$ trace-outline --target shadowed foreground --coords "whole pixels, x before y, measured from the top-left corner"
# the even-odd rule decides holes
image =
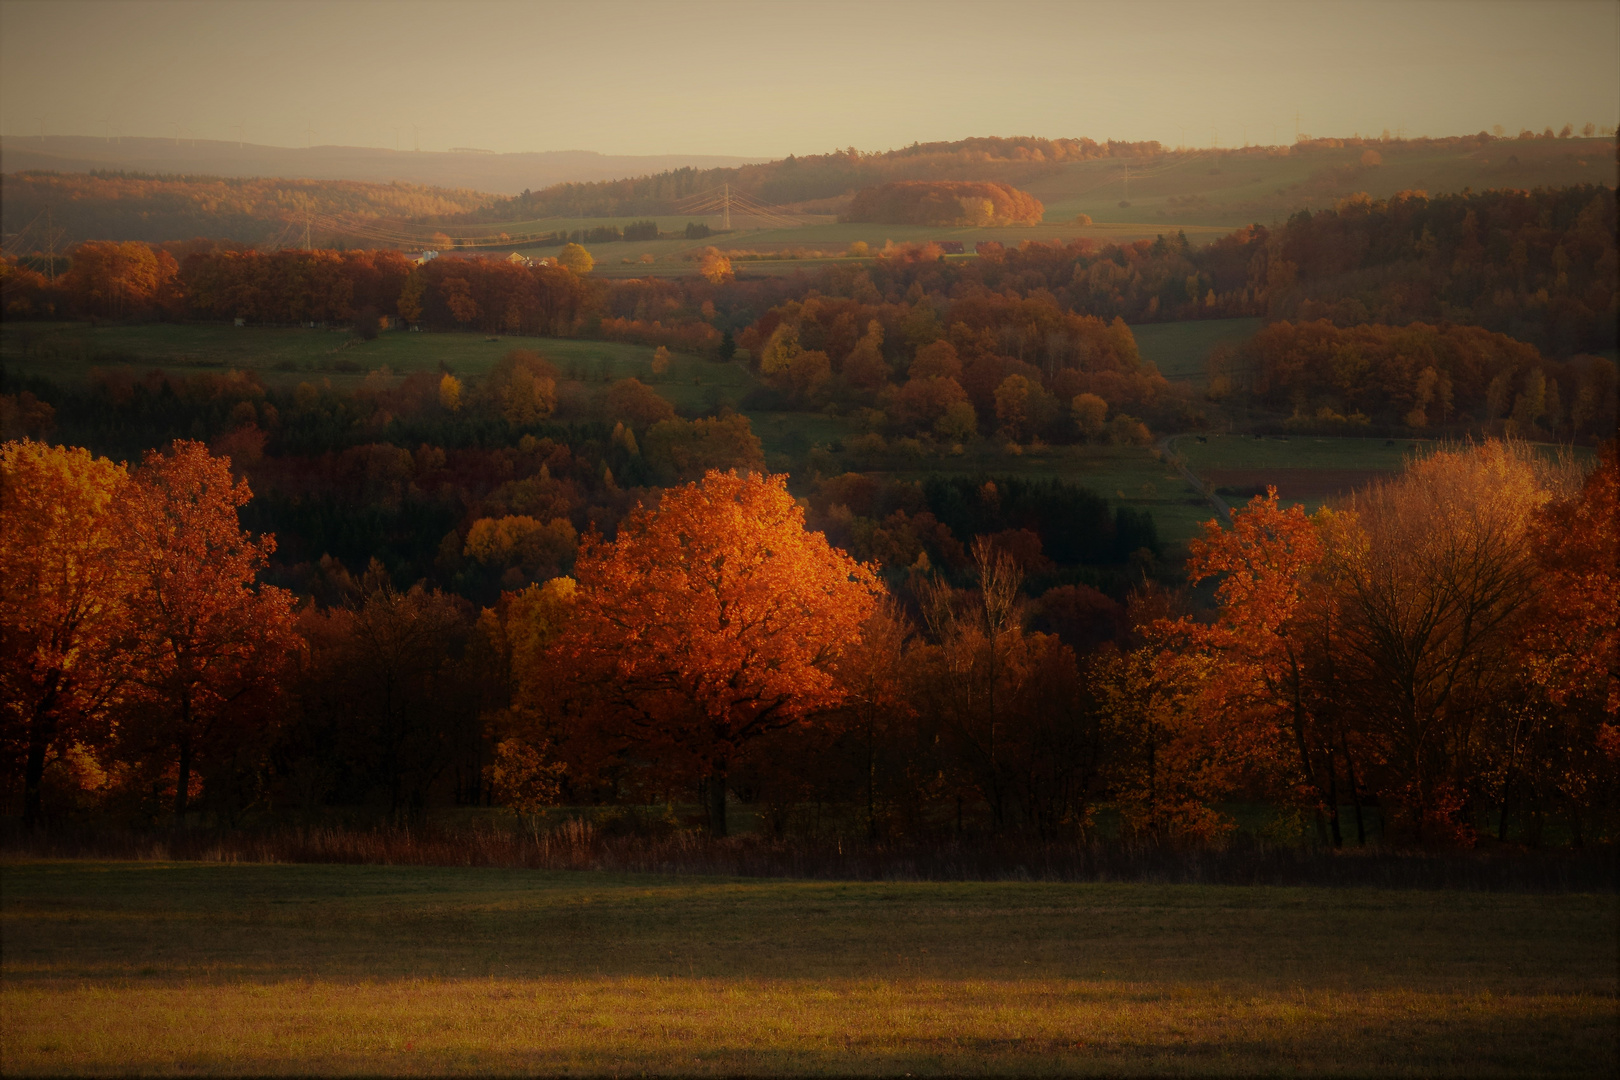
[[[1596,1075],[1612,1066],[1616,1012],[1615,896],[1045,883],[805,883],[479,869],[15,861],[4,868],[0,1050],[8,1075],[45,1072],[571,1072],[922,1074],[944,1073]]]

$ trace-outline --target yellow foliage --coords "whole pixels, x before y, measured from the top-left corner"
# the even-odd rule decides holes
[[[451,374],[446,373],[441,379],[439,385],[439,399],[442,406],[452,412],[459,411],[462,401],[462,382]]]

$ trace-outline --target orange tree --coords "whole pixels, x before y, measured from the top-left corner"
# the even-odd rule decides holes
[[[1233,514],[1230,532],[1213,521],[1206,524],[1204,538],[1190,542],[1187,569],[1191,583],[1218,576],[1219,618],[1209,626],[1183,619],[1178,626],[1187,646],[1210,653],[1218,661],[1203,689],[1210,705],[1226,716],[1226,736],[1253,744],[1246,755],[1258,772],[1297,780],[1308,803],[1326,809],[1334,846],[1341,844],[1336,754],[1342,739],[1334,739],[1318,682],[1321,638],[1331,632],[1333,603],[1319,587],[1324,549],[1318,526],[1299,506],[1279,507],[1275,487]]]
[[[177,765],[174,810],[178,822],[184,823],[197,752],[213,753],[213,764],[229,767],[245,727],[253,723],[257,706],[276,691],[281,667],[294,645],[290,593],[270,586],[254,588],[254,580],[274,549],[273,537],[254,538],[240,528],[237,510],[252,497],[246,482],[233,480],[228,459],[212,456],[201,442],[176,440],[169,455],[150,450],[119,503],[118,526],[130,577],[128,603],[136,643],[134,683],[144,708],[140,710],[149,757],[174,761]]]
[[[79,744],[93,745],[108,733],[101,721],[124,671],[119,647],[127,629],[112,508],[128,481],[124,467],[83,450],[24,440],[0,445],[0,732],[5,746],[8,782],[22,765],[25,823],[35,825],[41,809],[41,785],[47,760]]]
[[[1567,810],[1576,839],[1582,837],[1586,817],[1606,808],[1612,824],[1620,793],[1620,449],[1613,440],[1603,448],[1598,465],[1586,477],[1579,493],[1550,502],[1537,513],[1532,543],[1539,571],[1535,616],[1518,644],[1537,694],[1533,698],[1541,724],[1520,724],[1515,727],[1544,729],[1543,738],[1511,743],[1501,784],[1498,837],[1507,838],[1510,794],[1534,814],[1538,787],[1558,796]]]
[[[591,731],[623,746],[637,745],[638,755],[703,777],[713,833],[725,836],[727,770],[742,747],[768,730],[802,722],[809,713],[838,704],[843,693],[832,669],[843,653],[859,644],[861,629],[884,590],[872,569],[829,545],[822,534],[805,530],[802,510],[786,490],[785,477],[710,471],[700,481],[667,491],[655,508],[638,507],[621,525],[614,543],[587,536],[576,560],[578,591],[573,617],[556,648],[557,664],[581,690]]]

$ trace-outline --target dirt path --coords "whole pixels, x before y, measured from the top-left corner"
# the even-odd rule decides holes
[[[1215,491],[1213,487],[1194,474],[1181,458],[1174,453],[1173,444],[1176,437],[1166,436],[1159,441],[1158,446],[1165,458],[1191,487],[1209,502],[1223,525],[1230,528],[1232,524],[1230,507]]]

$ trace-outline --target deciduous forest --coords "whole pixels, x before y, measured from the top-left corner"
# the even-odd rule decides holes
[[[104,366],[80,383],[7,376],[5,404],[5,794],[31,821],[80,817],[229,824],[342,808],[408,824],[435,806],[697,806],[711,835],[727,835],[728,805],[745,805],[768,836],[812,835],[826,824],[874,839],[1020,835],[1211,844],[1233,828],[1233,804],[1283,807],[1325,844],[1579,843],[1612,835],[1617,805],[1615,461],[1612,440],[1594,468],[1525,441],[1596,445],[1615,432],[1616,207],[1612,190],[1576,189],[1351,200],[1196,248],[1175,234],[1131,244],[987,244],[965,262],[919,244],[792,277],[740,278],[719,262],[704,276],[608,280],[574,267],[472,257],[413,262],[396,251],[259,251],[218,244],[83,243],[55,282],[14,259],[4,264],[8,335],[45,319],[350,325],[358,340],[402,329],[611,339],[750,367],[753,406],[858,417],[872,443],[939,455],[968,442],[1147,445],[1163,432],[1206,430],[1236,403],[1273,432],[1449,436],[1452,443],[1313,515],[1261,494],[1189,546],[1184,570],[1167,564],[1153,517],[1068,480],[805,472],[768,476],[760,441],[743,412],[679,413],[651,379],[581,385],[539,351],[516,346],[488,374],[419,371],[342,390],[312,379],[268,385],[252,373],[148,373]],[[1130,323],[1236,315],[1266,319],[1257,334],[1212,353],[1204,391],[1170,381],[1140,355]]]

